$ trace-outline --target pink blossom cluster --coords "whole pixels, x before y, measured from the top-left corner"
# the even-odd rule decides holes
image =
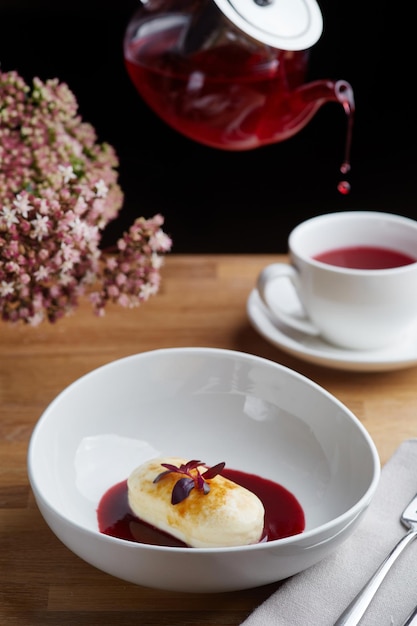
[[[100,248],[102,230],[118,215],[123,203],[123,194],[118,184],[118,158],[111,145],[98,142],[95,130],[77,114],[78,106],[75,97],[66,84],[55,79],[44,82],[34,77],[31,87],[15,72],[0,73],[0,312],[3,320],[37,325],[46,319],[53,322],[73,311],[82,295],[88,292],[95,313],[102,316],[108,301],[129,307],[138,306],[158,291],[163,255],[171,249],[172,241],[162,230],[163,218],[159,213],[150,219],[138,218],[118,242],[114,253],[103,253]]]

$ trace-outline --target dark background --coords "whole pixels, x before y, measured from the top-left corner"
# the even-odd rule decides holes
[[[415,35],[411,15],[387,2],[323,0],[319,2],[324,16],[324,34],[310,52],[309,78],[346,79],[354,88],[356,106],[352,150],[351,193],[346,197],[338,193],[339,169],[344,153],[346,118],[340,105],[330,103],[321,108],[309,125],[293,138],[274,145],[244,152],[225,152],[200,145],[178,134],[153,114],[141,100],[127,76],[123,60],[122,40],[128,21],[139,6],[139,0],[99,1],[0,0],[0,66],[3,71],[17,70],[28,82],[36,75],[44,80],[56,77],[67,84],[77,97],[81,117],[95,126],[100,140],[113,144],[120,159],[119,180],[125,195],[125,202],[119,217],[105,233],[104,242],[109,244],[138,216],[150,217],[159,212],[165,217],[164,229],[173,239],[173,253],[265,253],[286,252],[289,231],[303,219],[325,212],[348,210],[381,210],[416,217],[415,170],[416,166]]]

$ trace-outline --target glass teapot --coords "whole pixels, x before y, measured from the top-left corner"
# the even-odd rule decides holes
[[[315,0],[142,0],[143,4],[134,14],[127,27],[124,40],[124,56],[128,74],[145,102],[169,125],[195,141],[223,150],[246,150],[285,140],[301,130],[324,103],[340,102],[351,122],[354,109],[353,91],[349,83],[342,80],[317,80],[306,84],[305,79],[310,49],[322,34],[322,15]],[[345,158],[341,171],[348,171],[349,132]]]

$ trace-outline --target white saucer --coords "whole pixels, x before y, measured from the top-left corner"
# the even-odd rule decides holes
[[[268,341],[286,352],[303,360],[333,368],[345,370],[370,372],[394,370],[410,367],[417,364],[417,327],[405,335],[399,343],[382,349],[361,351],[353,350],[346,350],[329,344],[319,337],[313,337],[289,328],[277,319],[262,302],[256,289],[250,293],[247,303],[247,312],[250,320],[255,329]],[[292,310],[300,308],[289,288],[284,287],[286,281],[281,281],[282,286],[279,295],[277,292],[275,297],[279,297],[281,305]]]

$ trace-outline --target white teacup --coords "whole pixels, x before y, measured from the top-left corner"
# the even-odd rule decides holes
[[[300,224],[290,233],[288,244],[291,263],[274,263],[264,268],[258,277],[257,288],[262,300],[280,321],[295,329],[311,335],[319,335],[330,343],[344,348],[361,350],[382,348],[396,341],[417,322],[417,222],[408,218],[388,213],[368,211],[353,211],[319,215]],[[284,279],[291,282],[306,314],[305,318],[292,314],[277,304],[278,282]],[[348,248],[342,261],[333,259],[314,258],[328,251],[335,251],[340,256],[344,248]],[[372,259],[373,268],[366,267],[362,257],[367,253]],[[334,265],[333,262],[342,262],[344,266]],[[358,262],[360,267],[350,266]],[[270,296],[275,289],[275,297]]]

